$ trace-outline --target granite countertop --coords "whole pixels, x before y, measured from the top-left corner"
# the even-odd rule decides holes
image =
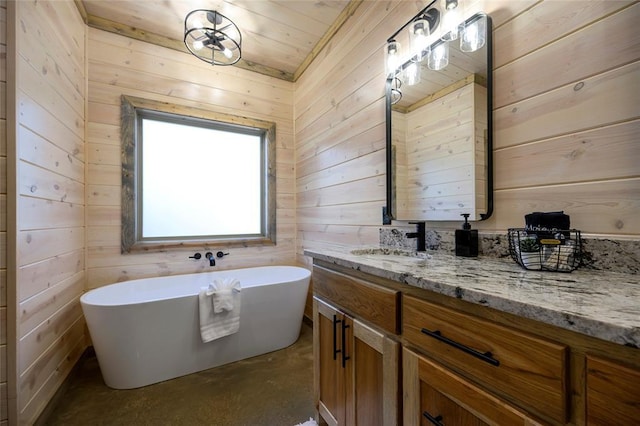
[[[420,257],[407,256],[407,251],[377,247],[336,247],[316,250],[310,249],[303,251],[307,256],[409,285],[474,303],[623,345],[640,348],[640,275],[577,269],[569,273],[524,270],[512,260],[486,257],[472,258],[462,258],[439,252],[417,253]]]

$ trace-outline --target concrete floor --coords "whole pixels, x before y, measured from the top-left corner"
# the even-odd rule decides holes
[[[305,421],[314,416],[312,358],[312,328],[303,323],[300,339],[293,345],[282,350],[145,387],[131,390],[116,390],[108,388],[104,383],[95,357],[89,357],[79,367],[79,373],[71,380],[63,394],[56,398],[56,404],[37,423],[44,425],[200,425],[233,426],[256,425],[263,426],[292,426]]]

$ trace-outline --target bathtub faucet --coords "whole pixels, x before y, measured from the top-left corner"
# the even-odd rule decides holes
[[[215,266],[216,264],[214,256],[212,252],[207,252],[205,255],[206,258],[209,259],[210,266]]]

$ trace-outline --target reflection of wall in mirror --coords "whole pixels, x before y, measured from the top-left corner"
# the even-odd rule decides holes
[[[486,213],[486,143],[485,134],[487,126],[487,91],[485,87],[473,82],[405,114],[393,110],[393,141],[396,160],[395,180],[396,186],[396,219],[407,220],[415,219],[432,220],[460,220],[460,214],[469,212],[471,220],[479,220],[482,213]]]

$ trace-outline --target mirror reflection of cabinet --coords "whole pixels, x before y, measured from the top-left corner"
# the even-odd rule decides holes
[[[436,71],[428,68],[426,60],[420,63],[420,81],[412,86],[402,82],[404,73],[411,59],[399,67],[398,72],[387,80],[387,202],[385,223],[395,220],[461,220],[461,213],[468,213],[471,221],[487,219],[492,213],[492,122],[491,99],[492,87],[491,52],[491,19],[483,14],[476,14],[465,22],[470,22],[481,18],[486,20],[486,44],[475,52],[462,52],[457,41],[448,42],[450,63],[443,69]],[[438,38],[433,45],[441,42]]]

